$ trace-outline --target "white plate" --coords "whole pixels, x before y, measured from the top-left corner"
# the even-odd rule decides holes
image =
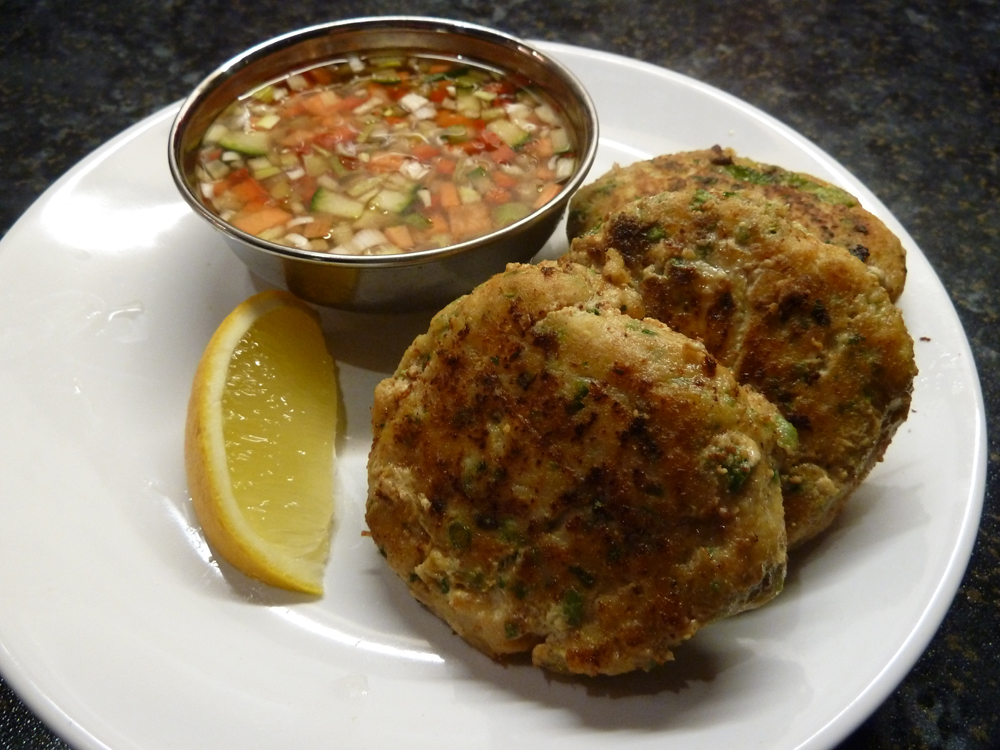
[[[470,648],[413,601],[362,535],[371,393],[427,319],[325,313],[325,325],[340,363],[347,413],[327,595],[315,602],[254,584],[212,558],[192,514],[181,457],[187,390],[203,346],[224,315],[257,288],[245,269],[175,192],[166,164],[166,136],[175,107],[152,116],[101,148],[49,189],[0,243],[0,655],[3,676],[57,733],[83,748],[463,748],[749,747],[829,748],[848,733],[891,692],[923,650],[951,602],[971,551],[984,491],[984,412],[972,356],[949,298],[917,246],[868,190],[817,147],[754,108],[703,84],[646,64],[577,48],[541,43],[575,70],[598,102],[603,136],[594,176],[613,164],[670,151],[727,143],[747,156],[815,174],[854,192],[904,239],[911,273],[901,305],[915,340],[920,371],[910,417],[837,526],[810,550],[794,557],[785,594],[763,609],[708,628],[677,652],[677,662],[653,673],[613,679],[556,679],[528,666],[500,667]],[[553,255],[565,244],[558,233],[546,251]]]

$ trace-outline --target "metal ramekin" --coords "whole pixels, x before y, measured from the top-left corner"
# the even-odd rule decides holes
[[[595,104],[575,76],[554,59],[511,35],[464,22],[421,17],[389,16],[356,19],[319,25],[292,32],[263,43],[228,61],[199,84],[184,102],[171,128],[168,153],[171,172],[181,194],[195,211],[224,235],[235,254],[258,276],[315,304],[357,311],[401,312],[442,306],[504,268],[507,262],[525,262],[538,252],[554,231],[572,194],[585,178],[597,152],[598,126]],[[354,53],[381,49],[446,54],[523,75],[543,89],[562,108],[579,143],[578,167],[558,197],[524,219],[489,235],[436,250],[375,256],[344,255],[294,249],[254,237],[229,225],[204,206],[192,176],[197,149],[208,126],[227,105],[253,88],[297,70]]]

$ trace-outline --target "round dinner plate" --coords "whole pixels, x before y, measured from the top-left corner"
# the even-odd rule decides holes
[[[871,192],[816,146],[764,113],[711,87],[648,64],[581,48],[538,42],[577,73],[596,101],[603,133],[593,175],[639,158],[720,144],[756,160],[808,172],[848,189],[900,236],[908,252],[909,279],[899,303],[915,343],[919,371],[908,421],[832,530],[791,558],[786,590],[763,609],[710,626],[676,651],[676,661],[652,672],[613,678],[560,678],[521,663],[500,666],[467,645],[412,599],[363,533],[372,392],[430,316],[395,317],[323,311],[324,328],[339,364],[346,417],[338,448],[336,523],[324,597],[312,600],[254,583],[212,556],[193,514],[182,459],[187,395],[197,361],[213,330],[231,309],[262,286],[176,192],[166,164],[167,135],[176,106],[161,111],[113,139],[64,176],[30,208],[0,245],[0,672],[51,728],[76,747],[148,750],[171,748],[546,748],[832,748],[892,692],[922,652],[951,603],[971,552],[985,491],[985,432],[982,396],[967,340],[948,296],[919,248]],[[555,256],[567,245],[561,228],[541,254]]]

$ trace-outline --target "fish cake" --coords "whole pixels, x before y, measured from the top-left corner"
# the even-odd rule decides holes
[[[912,341],[899,311],[861,261],[838,246],[826,244],[789,219],[789,208],[754,193],[730,192],[691,186],[632,202],[613,212],[601,227],[574,240],[562,262],[588,264],[601,269],[607,279],[641,293],[647,314],[680,332],[696,338],[744,384],[758,389],[797,430],[796,445],[779,455],[789,546],[793,546],[817,535],[831,523],[853,491],[883,455],[899,425],[907,418],[916,369]]]
[[[732,149],[715,148],[660,156],[653,159],[615,168],[578,191],[570,203],[567,222],[569,240],[592,231],[602,223],[613,210],[635,199],[691,187],[709,187],[721,191],[756,192],[769,199],[787,204],[787,218],[799,223],[826,243],[840,245],[864,262],[887,291],[894,303],[903,291],[906,277],[906,251],[897,237],[876,217],[863,208],[857,198],[842,189],[813,176],[759,163],[739,156]]]
[[[375,392],[366,520],[375,544],[414,596],[474,646],[494,657],[529,651],[534,664],[558,672],[597,675],[651,668],[672,658],[672,649],[710,622],[765,603],[782,589],[786,566],[786,540],[780,488],[773,455],[786,430],[778,411],[758,394],[742,386],[700,344],[640,315],[642,305],[632,289],[607,285],[593,269],[545,262],[537,266],[514,265],[441,311],[406,352],[395,375],[381,382]]]

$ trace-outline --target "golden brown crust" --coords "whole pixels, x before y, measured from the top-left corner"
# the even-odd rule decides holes
[[[589,268],[542,263],[538,266],[512,266],[441,312],[406,354],[397,373],[376,387],[366,518],[374,540],[413,594],[472,644],[493,656],[529,650],[536,665],[568,673],[615,674],[671,660],[671,649],[710,621],[765,603],[781,589],[785,567],[785,533],[780,491],[772,455],[781,421],[777,411],[758,394],[744,388],[701,345],[653,320],[628,317],[620,309],[642,314],[634,290],[610,286]]]
[[[861,262],[839,247],[823,243],[788,219],[789,208],[751,192],[732,193],[691,186],[629,203],[612,213],[598,230],[575,239],[563,262],[588,264],[603,269],[607,278],[641,293],[648,313],[680,332],[700,338],[721,363],[732,368],[741,383],[753,386],[768,398],[797,429],[798,443],[781,458],[786,521],[790,546],[802,542],[829,526],[849,495],[882,457],[897,427],[907,416],[915,372],[912,343],[899,311]]]
[[[865,263],[895,302],[903,290],[906,276],[905,250],[897,237],[876,217],[863,208],[853,195],[816,177],[739,157],[732,149],[716,148],[659,156],[651,160],[638,162],[623,168],[617,166],[577,192],[570,204],[567,229],[569,239],[594,231],[617,208],[633,200],[658,194],[699,187],[723,191],[755,192],[770,200],[787,205],[787,218],[797,222],[824,242],[842,246]]]

